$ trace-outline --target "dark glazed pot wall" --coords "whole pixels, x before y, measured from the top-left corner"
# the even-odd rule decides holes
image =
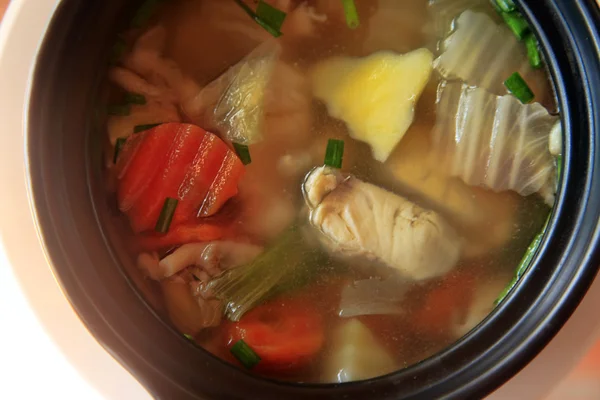
[[[529,0],[521,2],[523,11],[539,34],[557,89],[566,131],[563,184],[549,230],[533,266],[510,296],[477,331],[464,338],[452,347],[406,370],[368,381],[339,385],[315,385],[285,384],[256,378],[217,359],[183,338],[141,296],[122,265],[130,265],[123,250],[112,238],[115,234],[108,224],[110,217],[100,179],[101,158],[98,133],[94,128],[94,107],[111,45],[139,3],[114,0],[93,1],[63,0],[47,34],[37,63],[29,114],[28,155],[35,207],[47,250],[59,281],[80,317],[105,348],[138,378],[157,398],[180,399],[204,398],[325,399],[471,398],[484,396],[513,376],[541,350],[567,320],[585,293],[597,272],[598,222],[600,214],[600,158],[598,152],[600,105],[600,87],[600,59],[598,29],[600,17],[593,1],[555,0]]]

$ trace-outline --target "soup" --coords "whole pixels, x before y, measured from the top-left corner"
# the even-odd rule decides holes
[[[482,0],[272,1],[173,0],[168,2],[147,1],[134,17],[131,28],[121,35],[108,71],[106,169],[107,189],[117,200],[125,240],[140,269],[161,291],[161,308],[181,334],[227,362],[262,376],[297,382],[346,382],[372,378],[405,368],[445,348],[476,327],[508,293],[531,261],[555,198],[563,134],[551,87],[535,36],[511,2],[490,3]]]

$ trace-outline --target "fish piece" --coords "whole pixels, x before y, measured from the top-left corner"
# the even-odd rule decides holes
[[[306,202],[310,209],[310,222],[322,233],[325,245],[332,251],[349,256],[361,256],[378,261],[399,271],[406,276],[415,280],[422,280],[443,275],[455,266],[460,256],[462,242],[455,230],[437,213],[423,209],[400,196],[351,176],[345,177],[338,171],[328,167],[319,167],[310,172],[304,184],[304,194]]]

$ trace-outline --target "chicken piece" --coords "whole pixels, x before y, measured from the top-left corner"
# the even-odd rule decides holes
[[[174,325],[183,333],[192,335],[196,334],[204,328],[218,326],[223,315],[221,302],[215,299],[207,300],[203,298],[193,296],[188,283],[181,276],[174,276],[160,282],[163,293],[168,314]]]
[[[305,201],[311,210],[310,221],[323,235],[325,244],[330,250],[353,256],[362,256],[379,261],[388,266],[415,280],[422,280],[443,275],[455,266],[460,256],[462,241],[452,227],[445,222],[437,213],[425,210],[401,197],[371,184],[363,182],[351,176],[345,178],[339,172],[328,167],[319,167],[310,172],[304,184]]]
[[[124,57],[123,62],[124,67],[138,75],[154,86],[168,92],[173,92],[179,103],[183,103],[197,94],[201,88],[194,80],[184,74],[180,68],[174,61],[163,56],[166,40],[166,29],[159,25],[152,28],[142,35],[135,43],[131,52]]]
[[[159,280],[170,277],[188,267],[194,266],[192,273],[202,280],[206,280],[217,276],[227,270],[247,263],[259,255],[263,250],[260,246],[244,243],[229,241],[213,241],[213,242],[185,244],[159,261],[155,254],[141,253],[138,257],[138,266],[146,272],[148,276],[155,280]]]

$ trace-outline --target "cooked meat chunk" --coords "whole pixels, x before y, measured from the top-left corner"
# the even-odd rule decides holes
[[[339,172],[327,167],[319,167],[310,172],[304,186],[305,199],[311,211],[309,220],[325,237],[327,246],[332,250],[348,255],[358,255],[377,260],[413,279],[420,280],[440,276],[452,269],[459,259],[461,248],[461,241],[454,229],[443,220],[437,213],[423,209],[402,197],[353,177],[343,177]]]

